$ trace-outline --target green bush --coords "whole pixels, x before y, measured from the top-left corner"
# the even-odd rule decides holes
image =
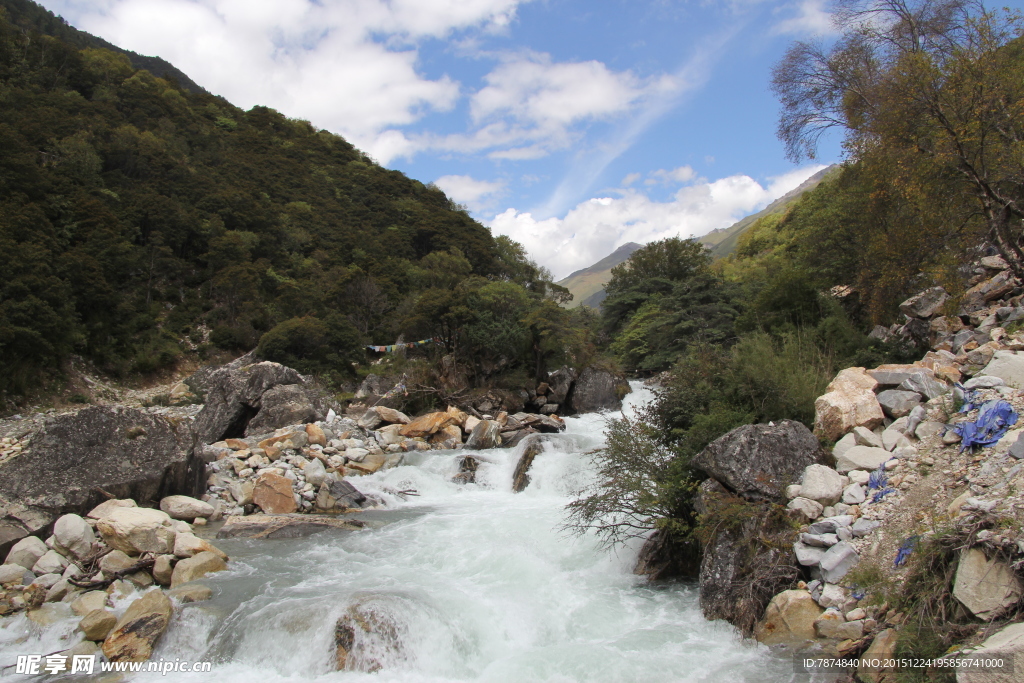
[[[353,364],[363,359],[362,342],[356,329],[344,316],[333,314],[322,320],[313,316],[289,319],[277,325],[262,336],[257,347],[257,355],[264,359],[278,362],[306,373],[312,373],[338,378],[355,376]]]

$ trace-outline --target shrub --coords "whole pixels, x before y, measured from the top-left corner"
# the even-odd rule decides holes
[[[313,316],[289,319],[277,325],[262,336],[257,347],[257,355],[264,359],[279,362],[304,372],[340,377],[354,377],[353,362],[357,362],[363,358],[359,334],[354,327],[344,316],[333,314],[322,320]]]

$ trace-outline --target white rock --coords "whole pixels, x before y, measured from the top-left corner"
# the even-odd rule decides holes
[[[849,481],[834,470],[824,465],[812,464],[805,468],[801,482],[801,497],[816,501],[824,505],[832,505],[840,500],[843,489]]]
[[[6,559],[4,564],[16,564],[20,565],[26,569],[31,569],[39,559],[49,550],[40,538],[33,536],[27,536],[19,541],[13,546]]]
[[[986,367],[982,370],[981,374],[987,376],[993,376],[1004,380],[1006,384],[1019,389],[1024,387],[1024,355],[1013,351],[1000,350],[995,352],[993,358]]]
[[[834,457],[838,458],[849,449],[857,445],[856,439],[853,433],[849,433],[839,439],[833,448],[832,452]]]
[[[787,508],[791,510],[797,510],[802,514],[806,521],[811,521],[817,518],[823,512],[823,507],[819,502],[800,496],[798,496],[789,502]]]
[[[80,560],[91,554],[93,543],[95,539],[95,534],[91,526],[80,515],[66,514],[57,520],[54,527],[54,545],[56,550],[67,556]]]
[[[882,448],[876,448],[864,446],[855,446],[838,458],[836,470],[841,473],[857,469],[872,471],[891,458],[892,454]]]
[[[864,502],[866,498],[866,493],[864,488],[861,484],[853,483],[846,487],[843,492],[842,502],[849,505],[858,505]]]
[[[123,507],[137,507],[136,501],[130,499],[112,499],[104,502],[98,505],[89,512],[86,516],[91,519],[100,519],[108,515],[112,510]]]
[[[870,477],[870,472],[863,470],[852,470],[846,474],[851,482],[864,485],[868,484]]]
[[[157,554],[168,554],[173,550],[175,533],[171,519],[166,512],[151,509],[122,507],[112,510],[108,515],[97,522],[97,528],[106,544],[130,555],[136,555],[146,552]]]
[[[818,599],[818,604],[825,609],[831,607],[840,609],[847,599],[847,590],[841,586],[826,582],[822,589],[820,597]]]
[[[362,462],[369,454],[369,450],[362,448],[348,448],[345,452],[345,456],[348,460],[356,462]]]
[[[34,579],[33,573],[19,564],[4,564],[0,566],[0,584],[27,585]]]
[[[821,559],[819,566],[823,580],[830,583],[837,582],[853,568],[859,560],[859,556],[854,547],[845,541],[841,541],[830,548]]]
[[[794,543],[794,550],[798,563],[803,566],[817,566],[824,555],[826,551],[824,548],[811,546],[805,544],[799,541]]]
[[[70,562],[55,550],[48,550],[36,563],[32,569],[33,573],[37,575],[52,573],[61,574]]]
[[[883,447],[882,440],[874,432],[862,426],[853,427],[852,433],[856,442],[856,445],[875,447]]]
[[[327,472],[322,462],[318,459],[315,459],[306,466],[303,471],[306,481],[314,487],[318,487],[325,480]]]

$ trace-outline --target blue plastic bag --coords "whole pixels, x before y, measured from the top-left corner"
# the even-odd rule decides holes
[[[993,400],[981,405],[976,420],[972,422],[961,422],[954,427],[954,432],[962,437],[961,451],[978,446],[991,446],[998,442],[1005,434],[1007,430],[1017,422],[1018,414],[1008,402],[1001,400]]]

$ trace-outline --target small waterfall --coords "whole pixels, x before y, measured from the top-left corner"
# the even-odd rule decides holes
[[[789,661],[741,639],[727,623],[705,621],[699,610],[695,585],[651,586],[631,572],[638,544],[608,553],[593,536],[576,537],[562,530],[565,504],[594,476],[586,452],[601,445],[607,415],[591,414],[566,419],[567,431],[548,439],[530,470],[531,484],[520,494],[511,493],[512,475],[522,448],[480,451],[475,485],[451,482],[466,451],[413,453],[400,467],[352,480],[361,490],[381,496],[388,507],[359,514],[368,527],[356,532],[327,532],[301,539],[268,541],[222,540],[216,543],[231,556],[230,570],[203,579],[216,590],[214,600],[182,606],[157,648],[155,658],[213,662],[213,674],[173,674],[173,680],[248,683],[252,681],[400,681],[404,683],[453,681],[585,683],[798,680]],[[0,666],[13,662],[15,654],[47,653],[73,644],[75,619],[66,619],[40,631],[20,616],[0,624]],[[623,410],[627,411],[651,399],[650,391],[635,382]],[[349,646],[348,669],[337,671],[339,641]],[[157,674],[138,674],[133,681],[170,680]],[[419,496],[399,494],[414,489]]]

